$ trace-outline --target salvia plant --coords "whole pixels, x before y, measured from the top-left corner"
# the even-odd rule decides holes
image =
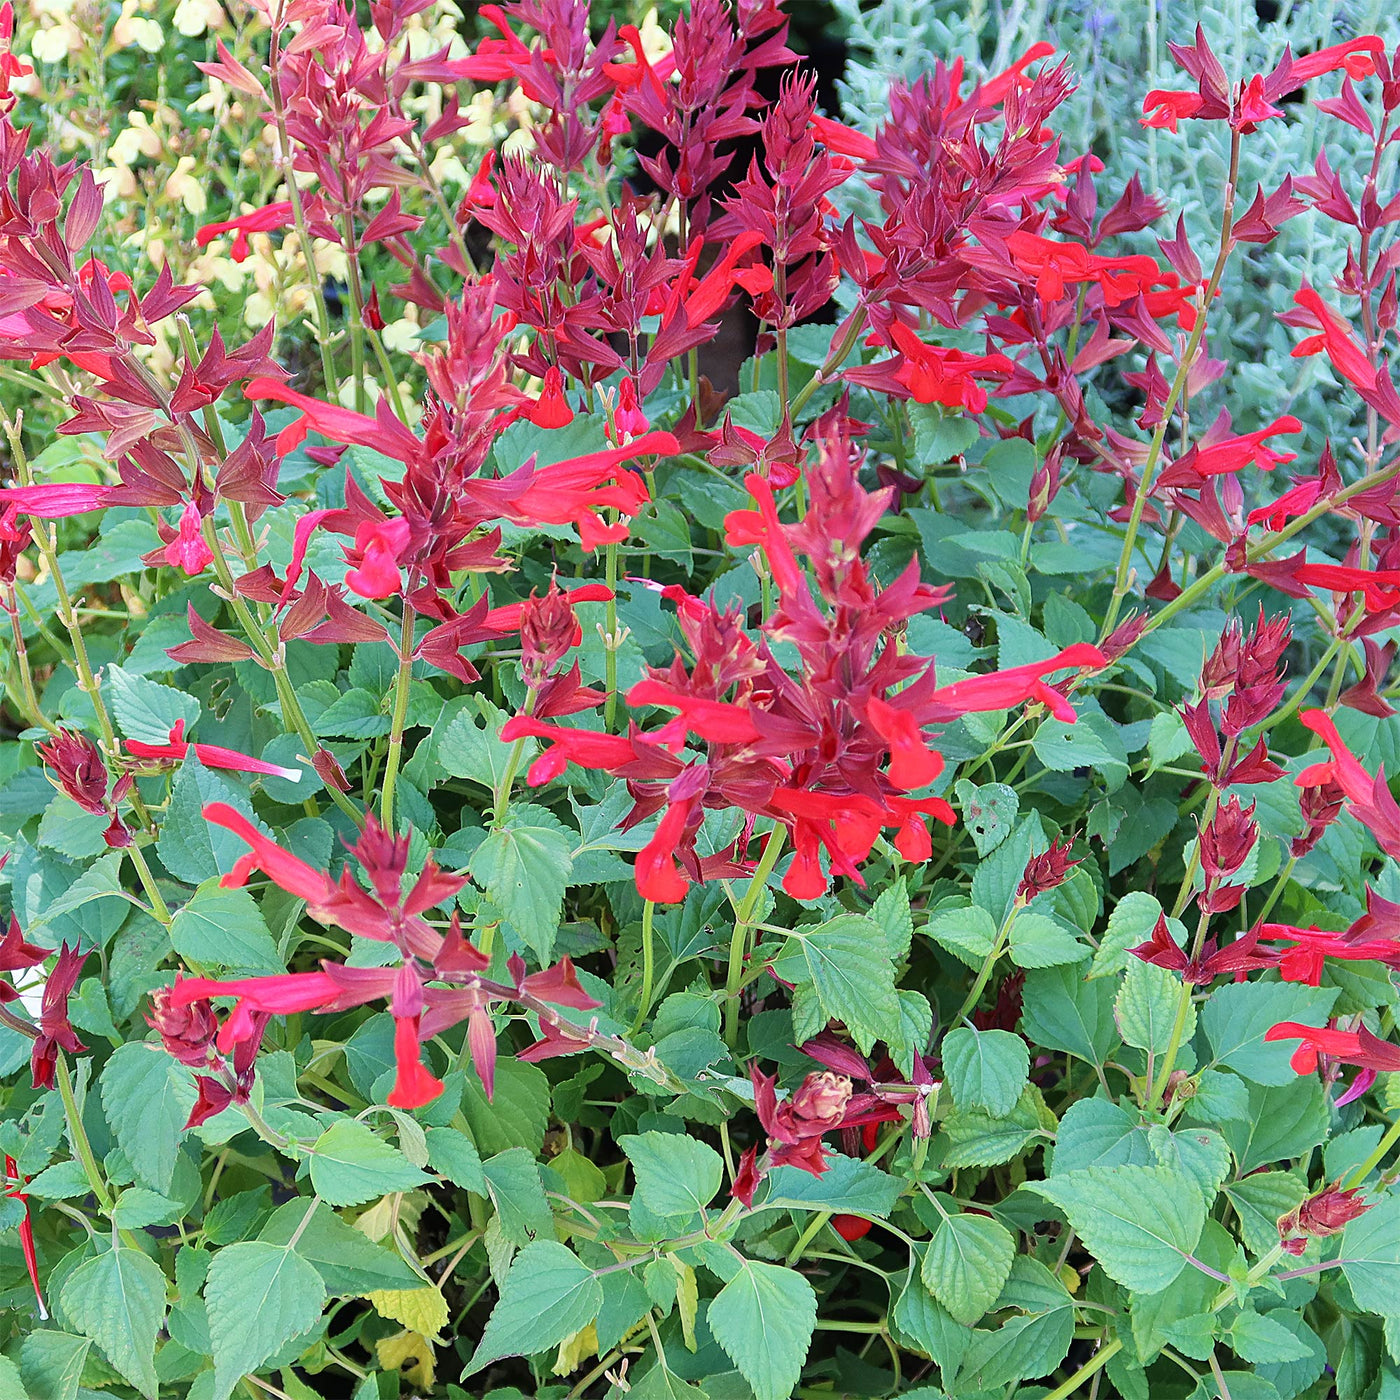
[[[255,0],[198,63],[258,185],[220,178],[169,259],[129,227],[133,193],[43,138],[30,53],[0,9],[0,354],[7,360],[0,522],[6,931],[0,940],[1,1382],[6,1399],[448,1396],[750,1400],[851,1396],[1380,1400],[1400,1393],[1399,807],[1385,776],[1400,764],[1400,401],[1388,363],[1398,324],[1400,55],[1364,29],[1233,72],[1201,29],[1176,34],[1133,119],[1179,162],[1222,148],[1204,219],[1059,133],[1077,61],[1041,40],[991,66],[934,56],[863,130],[823,114],[776,0],[693,0],[671,26],[591,15],[585,0],[487,5],[473,46],[424,25],[424,0]],[[1281,230],[1311,219],[1338,255],[1284,285],[1256,357],[1312,376],[1290,403],[1243,395],[1237,296],[1255,294]],[[702,374],[728,311],[758,323],[735,395]],[[1250,180],[1261,147],[1299,120],[1330,133],[1309,165]],[[201,255],[261,268],[254,308],[236,279],[180,280]]]

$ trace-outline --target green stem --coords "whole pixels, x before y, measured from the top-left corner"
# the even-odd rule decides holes
[[[1121,1340],[1115,1338],[1099,1348],[1092,1357],[1069,1378],[1059,1386],[1044,1396],[1041,1400],[1067,1400],[1077,1392],[1080,1387],[1112,1359],[1122,1348],[1123,1344]]]
[[[1014,921],[1023,906],[1021,900],[1017,899],[1002,924],[992,948],[986,956],[973,985],[955,1016],[949,1023],[950,1028],[957,1028],[977,1003],[990,978],[995,965],[1006,945]]]
[[[1371,1154],[1358,1166],[1350,1174],[1343,1189],[1352,1189],[1359,1185],[1381,1161],[1400,1139],[1400,1117],[1390,1126],[1381,1140]]]
[[[394,685],[394,700],[385,769],[382,782],[381,821],[387,831],[394,831],[394,801],[398,775],[402,759],[403,739],[408,709],[412,674],[416,612],[406,595],[403,604],[403,617],[399,648],[400,662]]]
[[[141,885],[151,904],[151,913],[158,922],[167,927],[171,924],[172,916],[159,891],[156,881],[142,850],[134,841],[125,849],[136,869]]]
[[[1180,995],[1171,1033],[1158,1075],[1150,1090],[1146,1105],[1147,1111],[1151,1112],[1163,1095],[1168,1083],[1181,1047],[1192,1004],[1192,986],[1183,979]]]
[[[1161,419],[1154,433],[1141,474],[1117,567],[1113,592],[1101,634],[1104,639],[1113,631],[1130,581],[1133,551],[1166,437],[1171,427],[1173,410],[1185,390],[1191,367],[1204,337],[1210,307],[1223,275],[1233,244],[1230,238],[1240,153],[1240,135],[1232,132],[1230,162],[1225,191],[1219,251],[1202,299],[1202,305],[1161,412]]]
[[[74,1096],[71,1079],[65,1055],[58,1050],[56,1060],[56,1081],[64,1108],[70,1142],[103,1213],[109,1213],[113,1204],[113,1200],[92,1150]]]
[[[653,991],[655,958],[654,951],[654,902],[648,899],[644,901],[642,928],[643,973],[638,1012],[631,1028],[631,1034],[636,1034],[642,1027],[650,1010]]]
[[[768,879],[776,865],[786,840],[786,828],[779,824],[769,833],[757,865],[751,877],[745,897],[736,911],[736,919],[729,950],[726,980],[724,1034],[725,1042],[733,1049],[737,1038],[739,1001],[748,936],[755,921],[755,912]]]

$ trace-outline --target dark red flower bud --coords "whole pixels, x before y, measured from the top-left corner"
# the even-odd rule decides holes
[[[1303,1254],[1308,1239],[1328,1237],[1339,1233],[1347,1223],[1370,1210],[1373,1204],[1363,1200],[1361,1191],[1330,1188],[1304,1200],[1300,1206],[1281,1217],[1278,1222],[1279,1235],[1284,1251],[1294,1256]]]
[[[1247,808],[1242,807],[1237,797],[1232,796],[1220,806],[1200,834],[1200,861],[1208,882],[1224,880],[1240,870],[1257,840],[1258,828],[1252,819],[1254,804]]]
[[[825,1132],[839,1125],[844,1115],[852,1094],[852,1083],[846,1076],[828,1071],[809,1075],[794,1093],[787,1107],[798,1130]]]
[[[36,747],[57,786],[87,813],[104,816],[108,810],[106,801],[108,776],[102,755],[95,742],[85,735],[61,729],[52,739]]]
[[[1070,870],[1081,861],[1069,858],[1074,838],[1070,837],[1062,844],[1052,842],[1046,851],[1032,857],[1027,864],[1017,892],[1017,898],[1028,902],[1040,894],[1055,889],[1067,878]]]
[[[1131,615],[1123,620],[1105,640],[1100,647],[1102,654],[1111,662],[1119,658],[1137,644],[1146,630],[1150,619],[1147,613]]]
[[[1331,781],[1301,788],[1299,794],[1300,809],[1306,825],[1303,833],[1292,839],[1289,853],[1296,858],[1306,855],[1321,838],[1327,828],[1338,816],[1346,796],[1339,786]]]
[[[193,1066],[204,1066],[209,1060],[210,1052],[219,1027],[211,1002],[204,998],[182,1005],[171,1004],[170,988],[159,988],[151,993],[151,1009],[145,1020],[160,1034],[163,1046],[171,1056],[182,1063]]]

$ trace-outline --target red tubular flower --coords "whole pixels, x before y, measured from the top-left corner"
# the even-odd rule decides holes
[[[732,292],[737,280],[736,267],[739,259],[763,243],[763,235],[755,230],[746,230],[733,239],[724,253],[685,299],[683,307],[688,326],[694,328],[717,315]]]
[[[1001,710],[1031,700],[1044,704],[1058,720],[1073,724],[1078,717],[1067,699],[1043,681],[1045,676],[1064,669],[1102,669],[1110,663],[1096,647],[1086,643],[1076,643],[1043,662],[1032,663],[989,674],[972,676],[934,691],[928,707],[930,719],[951,719],[967,713]]]
[[[434,1100],[444,1090],[444,1084],[430,1073],[422,1064],[419,1028],[419,1016],[395,1016],[394,1052],[396,1065],[396,1081],[386,1100],[390,1106],[408,1110],[419,1108]]]
[[[1173,133],[1177,133],[1179,120],[1195,117],[1202,110],[1203,100],[1200,94],[1182,91],[1152,90],[1145,97],[1142,106],[1143,116],[1139,119],[1142,126],[1147,127],[1164,128]]]
[[[1373,778],[1342,740],[1332,720],[1322,710],[1310,709],[1300,713],[1301,722],[1324,740],[1332,754],[1332,760],[1311,765],[1296,776],[1295,784],[1303,789],[1333,782],[1345,794],[1350,812],[1370,830],[1383,850],[1400,860],[1400,809],[1386,784],[1383,766]]]
[[[126,748],[134,757],[159,761],[182,761],[192,749],[204,767],[277,776],[293,782],[300,781],[301,771],[269,763],[220,746],[184,741],[185,722],[182,718],[171,728],[167,744],[152,744],[137,740],[126,740]]]
[[[1400,1071],[1400,1047],[1380,1040],[1363,1026],[1351,1031],[1310,1026],[1294,1022],[1282,1022],[1274,1025],[1264,1034],[1265,1041],[1297,1040],[1301,1042],[1290,1058],[1291,1067],[1299,1076],[1316,1072],[1320,1056],[1380,1072]]]
[[[409,542],[411,526],[402,516],[388,519],[364,521],[357,526],[353,553],[359,557],[359,564],[345,575],[346,586],[360,597],[376,599],[395,595],[401,590],[400,562]]]
[[[509,742],[528,737],[537,738],[549,746],[532,764],[526,776],[530,786],[540,786],[558,777],[571,762],[583,768],[614,769],[631,761],[634,751],[631,741],[625,737],[584,730],[566,729],[546,724],[529,716],[520,715],[508,720],[501,730],[502,741]]]
[[[303,415],[300,426],[303,434],[309,428],[334,441],[370,447],[396,460],[409,463],[422,446],[408,427],[395,417],[384,399],[380,400],[376,416],[372,417],[326,403],[291,389],[280,381],[266,376],[257,376],[245,386],[244,395],[250,400],[270,400],[299,409]],[[279,443],[279,455],[286,451]]]
[[[1002,354],[975,356],[956,349],[924,343],[907,325],[897,321],[891,326],[890,335],[905,360],[896,374],[898,381],[906,387],[917,403],[935,403],[976,413],[986,409],[988,398],[986,390],[976,383],[974,376],[1004,380],[1010,377],[1016,367]]]
[[[207,544],[202,533],[203,517],[193,501],[187,503],[182,511],[177,531],[164,550],[163,555],[166,563],[181,570],[190,577],[198,576],[213,560],[214,556]]]
[[[563,428],[573,421],[574,414],[564,393],[561,371],[557,366],[550,366],[545,372],[543,379],[543,388],[540,396],[524,415],[535,426],[547,429]]]
[[[831,1217],[831,1226],[844,1241],[851,1242],[863,1238],[872,1229],[872,1222],[862,1217],[848,1214],[836,1214]]]
[[[1319,986],[1325,959],[1378,961],[1392,968],[1400,968],[1400,941],[1394,938],[1376,938],[1354,937],[1352,930],[1339,932],[1277,924],[1263,924],[1257,934],[1264,941],[1290,944],[1279,957],[1278,966],[1282,980]]]
[[[658,904],[677,903],[684,899],[690,883],[676,865],[674,852],[691,815],[692,803],[675,802],[668,805],[653,837],[638,854],[635,863],[635,881],[642,898]]]
[[[1279,531],[1291,520],[1307,513],[1322,496],[1323,486],[1321,479],[1311,479],[1297,484],[1271,503],[1249,512],[1246,518],[1247,525],[1266,524],[1271,531]]]
[[[861,161],[874,159],[878,153],[878,147],[874,139],[852,128],[827,117],[815,115],[811,119],[811,126],[820,142],[834,154]]]
[[[5,1194],[19,1202],[23,1208],[23,1216],[18,1229],[18,1235],[27,1272],[35,1294],[39,1317],[45,1321],[48,1317],[38,1277],[37,1260],[32,1223],[27,1194],[21,1189],[28,1178],[20,1178],[17,1160],[5,1153],[4,1162],[7,1181]],[[10,8],[7,2],[5,10]]]
[[[236,1006],[218,1033],[217,1048],[226,1055],[238,1044],[261,1035],[264,1022],[258,1016],[290,1014],[325,1007],[341,996],[338,984],[324,972],[306,972],[221,981],[202,977],[179,979],[169,991],[167,1005],[175,1009],[220,996],[237,998]]]
[[[1359,342],[1352,337],[1350,325],[1332,308],[1326,304],[1315,290],[1305,284],[1294,296],[1293,301],[1302,311],[1282,318],[1290,324],[1301,324],[1315,327],[1318,333],[1299,342],[1291,352],[1293,357],[1304,357],[1324,352],[1337,372],[1365,395],[1373,394],[1377,386],[1377,369]]]
[[[1255,465],[1266,471],[1279,464],[1294,460],[1297,454],[1276,451],[1266,446],[1266,440],[1271,436],[1302,431],[1303,425],[1295,416],[1287,415],[1277,419],[1265,428],[1243,435],[1233,436],[1206,446],[1200,446],[1189,457],[1189,464],[1199,476],[1205,477],[1238,472],[1248,465]]]
[[[206,820],[230,830],[243,839],[252,849],[237,861],[233,870],[222,877],[220,884],[226,887],[242,887],[254,870],[261,870],[282,888],[304,900],[312,907],[323,906],[334,897],[335,887],[328,876],[283,849],[259,831],[243,815],[227,804],[217,802],[205,805],[203,813]]]
[[[202,249],[216,238],[230,232],[234,234],[230,257],[240,264],[250,255],[248,234],[290,227],[294,221],[292,201],[280,201],[229,220],[203,225],[196,231],[196,245]]]
[[[921,726],[911,712],[872,696],[867,702],[866,711],[872,727],[890,746],[891,758],[889,777],[894,786],[907,790],[923,787],[934,781],[943,772],[944,762],[942,755],[929,747],[923,736]]]
[[[721,744],[741,744],[755,741],[760,736],[748,711],[740,705],[683,694],[670,685],[655,679],[645,679],[636,683],[627,693],[626,703],[635,708],[650,705],[678,709],[680,714],[660,731],[648,737],[675,750],[683,745],[688,731],[710,742]]]

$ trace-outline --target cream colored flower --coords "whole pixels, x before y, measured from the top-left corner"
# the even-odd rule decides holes
[[[164,193],[167,198],[180,200],[188,212],[194,215],[202,215],[207,209],[207,196],[204,184],[196,174],[197,162],[192,154],[179,157],[176,168],[165,182]]]
[[[223,9],[218,0],[179,0],[173,19],[173,23],[178,32],[188,37],[197,37],[209,30],[217,30],[225,24],[226,18]]]

